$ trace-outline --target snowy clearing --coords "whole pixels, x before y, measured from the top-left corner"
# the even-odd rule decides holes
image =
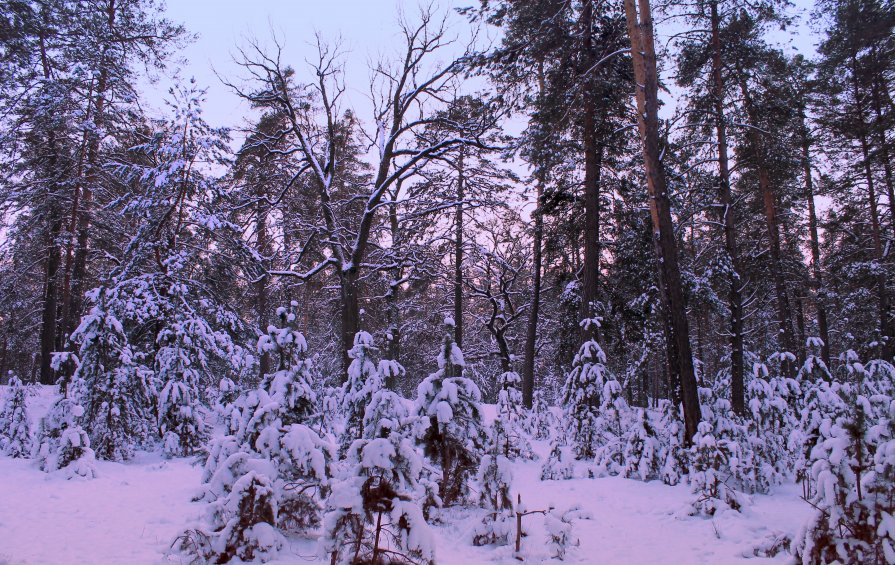
[[[177,535],[201,520],[207,504],[190,502],[200,487],[200,468],[187,459],[164,460],[159,454],[142,453],[126,464],[98,461],[96,480],[65,480],[61,475],[41,473],[31,461],[0,456],[0,565],[123,564],[186,563],[185,557],[165,554]],[[756,563],[788,563],[793,558],[785,553],[772,559],[754,558],[752,548],[767,538],[783,533],[792,536],[811,514],[811,507],[799,498],[800,489],[792,484],[777,488],[770,496],[755,495],[751,506],[740,513],[729,511],[710,519],[687,516],[684,510],[692,498],[688,485],[669,487],[658,481],[648,483],[616,477],[562,481],[539,481],[540,468],[549,446],[543,442],[534,443],[542,461],[513,463],[514,495],[521,493],[529,510],[545,509],[552,504],[562,509],[579,502],[594,518],[575,521],[574,532],[582,544],[571,552],[565,562],[611,564],[634,563],[670,564],[695,563],[738,563],[749,557]],[[437,562],[442,564],[515,563],[511,547],[475,547],[470,544],[471,531],[481,518],[480,509],[452,511],[444,524],[435,526]],[[522,543],[528,563],[562,563],[547,556],[544,518],[536,514],[523,519],[527,534]],[[293,539],[272,564],[325,563],[317,558],[314,540]],[[36,423],[53,399],[47,387],[39,395],[29,397],[29,412]],[[485,414],[493,416],[493,406],[486,406]]]

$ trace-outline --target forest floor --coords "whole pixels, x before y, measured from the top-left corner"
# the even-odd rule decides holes
[[[31,461],[0,457],[0,565],[113,565],[187,563],[178,556],[165,554],[178,534],[201,523],[207,504],[190,502],[200,485],[200,469],[186,459],[164,460],[159,454],[141,453],[129,463],[98,462],[96,480],[69,480],[39,471]],[[784,553],[771,559],[754,557],[754,549],[779,535],[793,536],[811,514],[811,507],[800,499],[797,485],[778,486],[771,495],[756,495],[742,512],[725,512],[710,519],[686,515],[686,509],[692,497],[687,485],[670,487],[656,481],[648,483],[620,478],[580,479],[565,481],[539,481],[541,462],[519,462],[514,465],[513,494],[520,493],[528,510],[547,508],[551,504],[563,509],[577,503],[593,515],[591,519],[574,521],[574,532],[581,544],[567,555],[565,563],[618,564],[716,564],[737,563],[749,559],[756,563],[789,563],[793,559]],[[483,514],[476,510],[451,510],[445,517],[445,523],[434,527],[438,564],[517,563],[510,547],[472,547],[472,531]],[[549,558],[544,521],[540,514],[523,518],[528,535],[521,542],[528,563],[562,563]],[[278,565],[316,563],[314,540],[293,539],[274,563]],[[29,399],[30,416],[37,422],[54,399],[49,388]],[[549,446],[538,442],[535,449],[544,457]]]

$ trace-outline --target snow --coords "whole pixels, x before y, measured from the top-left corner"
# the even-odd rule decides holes
[[[812,514],[812,508],[799,498],[800,488],[789,483],[775,489],[770,496],[759,495],[741,512],[725,511],[710,519],[686,515],[692,497],[689,485],[667,486],[658,481],[647,482],[616,477],[540,482],[541,462],[513,461],[511,494],[515,503],[519,494],[528,511],[556,509],[551,520],[534,513],[523,518],[527,535],[521,543],[526,563],[561,563],[550,558],[549,531],[557,529],[556,518],[577,504],[583,518],[571,521],[571,538],[580,540],[580,546],[570,547],[564,563],[734,564],[751,557],[757,563],[788,563],[793,558],[785,553],[772,558],[753,557],[755,548],[782,534],[793,535]],[[128,463],[98,462],[96,480],[67,480],[60,473],[46,474],[36,468],[33,461],[0,456],[0,565],[15,565],[120,563],[135,564],[181,563],[181,556],[165,555],[177,535],[198,524],[208,504],[190,501],[200,490],[201,468],[182,458],[164,460],[160,454],[140,452]],[[474,547],[469,542],[484,510],[446,509],[444,524],[431,527],[438,564],[517,563],[511,546]],[[314,563],[316,540],[291,537],[272,564],[281,565]],[[54,398],[46,387],[27,400],[34,427]],[[373,463],[387,447],[377,445],[363,455]],[[532,442],[544,462],[549,447],[546,442]],[[483,411],[488,420],[496,417],[495,407],[487,404]],[[889,518],[881,528],[895,531],[895,518]],[[426,547],[430,541],[421,539],[409,541]],[[255,532],[260,537],[271,535],[262,528]]]
[[[98,461],[96,480],[66,480],[62,474],[47,475],[34,467],[31,461],[0,457],[0,473],[3,495],[0,504],[0,563],[15,565],[118,563],[150,564],[164,562],[164,553],[178,534],[200,515],[202,509],[190,501],[199,483],[200,470],[184,460],[165,461],[159,456],[144,455],[127,464]]]

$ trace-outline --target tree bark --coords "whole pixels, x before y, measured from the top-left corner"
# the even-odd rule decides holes
[[[657,257],[665,316],[668,321],[665,325],[667,345],[668,366],[680,389],[683,406],[686,440],[689,445],[697,429],[701,416],[695,376],[675,237],[673,227],[670,202],[660,155],[658,109],[658,81],[652,19],[648,0],[639,0],[639,22],[636,0],[625,0],[624,4],[631,47],[636,84],[637,118],[642,146],[653,230],[653,239]]]
[[[538,319],[540,305],[542,257],[543,223],[541,203],[543,196],[543,183],[538,179],[537,184],[536,207],[533,213],[534,219],[532,281],[532,293],[531,304],[527,321],[522,381],[523,404],[528,408],[532,408],[535,379],[535,363]]]
[[[891,229],[895,232],[895,186],[893,186],[893,175],[892,166],[889,153],[885,127],[882,121],[882,104],[880,90],[881,88],[878,81],[874,81],[871,91],[872,95],[875,121],[874,128],[879,146],[880,156],[884,169],[884,176],[886,185],[890,216]]]
[[[353,347],[354,337],[360,329],[359,284],[358,267],[352,266],[346,269],[342,269],[339,274],[340,280],[341,332],[343,371],[343,380],[347,378],[347,370],[350,364],[350,359],[347,352]]]
[[[536,197],[535,208],[533,212],[534,227],[533,240],[532,291],[531,305],[526,326],[526,337],[524,347],[522,385],[523,405],[530,409],[533,404],[533,394],[535,386],[535,367],[539,309],[540,309],[542,264],[543,258],[543,219],[542,208],[544,177],[544,171],[537,171],[536,176]],[[545,92],[545,81],[542,62],[538,67],[538,78],[539,96]]]
[[[713,103],[718,151],[720,211],[721,215],[720,221],[723,227],[725,248],[730,264],[728,287],[728,307],[730,312],[731,380],[731,402],[733,410],[740,415],[745,415],[744,356],[744,330],[741,270],[737,241],[736,220],[730,183],[728,148],[724,106],[725,89],[722,74],[722,65],[720,35],[720,21],[717,2],[713,1],[711,5],[711,32]]]
[[[823,343],[821,350],[822,359],[829,367],[830,361],[830,347],[828,323],[824,293],[819,244],[818,225],[815,203],[810,150],[811,142],[805,119],[804,108],[800,109],[802,145],[802,162],[805,180],[806,195],[809,219],[809,229],[812,264],[812,271],[811,286],[813,291],[819,336]]]
[[[583,104],[583,141],[585,172],[584,183],[584,204],[585,214],[583,282],[581,308],[581,318],[586,319],[594,317],[593,305],[598,300],[599,271],[600,267],[600,180],[602,154],[602,146],[596,139],[597,110],[596,83],[593,79],[585,77]],[[584,2],[582,13],[582,27],[585,68],[591,68],[595,62],[592,32],[593,22],[593,2],[588,0]],[[594,323],[582,328],[584,340],[596,338],[597,327]]]
[[[876,192],[870,160],[869,142],[866,128],[865,111],[856,73],[858,69],[856,59],[852,56],[852,74],[857,117],[860,123],[858,127],[863,160],[863,166],[868,188],[868,205],[871,218],[871,229],[874,252],[874,259],[881,265],[884,260],[881,229],[877,203]],[[879,300],[879,329],[882,338],[887,341],[892,341],[889,320],[890,307],[885,274],[881,272],[877,277],[876,281]],[[887,343],[886,349],[890,348],[893,344]]]
[[[92,220],[93,187],[97,185],[99,178],[99,166],[98,162],[101,139],[97,132],[102,130],[104,123],[104,115],[109,77],[108,47],[105,47],[100,55],[98,76],[93,115],[94,131],[90,135],[88,144],[85,175],[80,191],[80,215],[77,208],[73,209],[72,226],[77,225],[76,241],[70,275],[71,288],[66,290],[65,295],[68,301],[64,306],[62,329],[66,336],[70,335],[76,327],[81,314],[86,283],[89,237]],[[108,33],[112,34],[115,28],[117,11],[116,0],[110,0],[106,7]]]
[[[270,243],[267,228],[267,214],[266,205],[262,198],[264,192],[263,183],[259,181],[257,193],[259,197],[256,207],[256,240],[258,252],[267,264],[270,253]],[[269,276],[264,273],[255,284],[256,302],[256,314],[258,326],[262,334],[266,334],[269,312]],[[271,372],[271,356],[269,352],[265,351],[260,353],[259,364],[259,370],[261,378]],[[266,273],[270,268],[265,268]]]
[[[399,305],[399,301],[401,289],[402,269],[399,265],[395,271],[386,297],[387,307],[388,335],[387,354],[389,359],[400,362],[401,354],[401,319]],[[396,203],[400,188],[396,188],[392,198],[392,204],[388,207],[389,221],[393,248],[400,248],[402,241],[399,221],[398,220]],[[398,384],[395,380],[395,376],[390,373],[384,386],[390,390],[395,390]]]
[[[463,266],[464,256],[463,201],[465,197],[464,152],[462,148],[458,157],[457,168],[458,175],[456,196],[457,201],[454,224],[455,235],[454,240],[454,278],[453,282],[454,300],[453,308],[454,312],[454,337],[458,347],[462,348],[463,338],[463,319],[464,315],[463,308]]]
[[[58,278],[61,256],[59,241],[63,220],[59,209],[58,196],[60,189],[56,180],[58,161],[56,131],[50,130],[47,135],[47,156],[46,169],[47,183],[48,229],[46,245],[47,253],[44,263],[44,286],[40,336],[40,355],[39,378],[41,384],[50,385],[55,381],[52,366],[52,355],[55,350],[56,343],[58,296]],[[44,79],[49,79],[50,75],[49,61],[46,54],[45,39],[41,31],[39,42]]]
[[[765,215],[765,221],[769,242],[771,276],[774,283],[778,324],[778,345],[785,352],[795,353],[795,346],[792,313],[785,280],[782,259],[776,194],[771,182],[770,173],[766,161],[764,142],[760,133],[758,117],[742,70],[738,68],[740,88],[749,122],[748,135],[753,146],[755,163],[759,179],[759,187]],[[795,369],[789,361],[783,363],[783,371],[790,376]]]

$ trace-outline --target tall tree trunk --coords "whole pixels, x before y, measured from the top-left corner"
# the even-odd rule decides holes
[[[89,137],[84,177],[80,191],[80,214],[73,208],[72,226],[77,225],[76,241],[70,275],[71,287],[66,289],[65,295],[68,301],[64,306],[62,329],[66,336],[70,335],[76,327],[81,314],[86,283],[89,237],[92,220],[93,189],[99,182],[99,156],[101,139],[98,133],[104,126],[105,116],[106,95],[109,79],[108,45],[102,49],[99,60],[99,72],[93,110],[93,120],[94,130]],[[107,30],[110,35],[114,33],[117,13],[116,0],[109,0],[106,9]]]
[[[464,316],[463,307],[463,275],[464,245],[463,212],[465,193],[464,162],[464,152],[461,148],[458,160],[457,167],[458,174],[456,195],[457,201],[454,224],[454,278],[453,282],[454,300],[454,337],[458,347],[462,348],[463,338],[463,320]]]
[[[819,244],[818,228],[812,172],[810,148],[811,142],[805,119],[804,109],[800,109],[801,129],[802,162],[805,180],[806,196],[808,206],[810,243],[812,262],[812,271],[811,286],[813,291],[819,336],[823,343],[821,350],[822,359],[829,367],[830,361],[830,347],[828,323],[824,293]]]
[[[532,296],[526,330],[522,384],[523,403],[528,408],[532,408],[535,379],[535,363],[538,319],[540,304],[542,259],[543,221],[542,208],[543,184],[539,179],[536,183],[536,207],[533,213],[534,218],[532,281]]]
[[[871,219],[871,230],[874,249],[874,258],[880,265],[884,261],[880,222],[878,213],[876,192],[870,163],[869,148],[866,136],[862,131],[860,138],[865,172],[868,188],[868,203]],[[885,274],[880,273],[877,277],[877,288],[879,300],[879,325],[881,337],[890,337],[889,322],[889,311],[890,307]]]
[[[875,117],[875,125],[874,129],[878,140],[880,156],[884,169],[884,176],[886,185],[890,216],[891,228],[895,233],[895,186],[893,186],[893,174],[886,136],[886,129],[882,121],[883,116],[882,113],[881,88],[878,81],[873,81],[872,94]]]
[[[689,445],[697,429],[701,415],[693,364],[688,325],[669,199],[662,162],[660,158],[658,108],[658,81],[652,19],[648,0],[639,0],[639,22],[636,0],[624,0],[636,83],[637,117],[643,152],[653,230],[653,240],[656,251],[665,316],[668,321],[665,325],[669,370],[680,389],[683,406],[686,440]]]
[[[58,202],[60,187],[57,182],[58,166],[56,131],[50,130],[47,136],[47,154],[46,170],[48,219],[48,230],[46,234],[46,257],[44,261],[44,286],[40,336],[40,358],[39,379],[41,384],[54,384],[54,373],[52,369],[52,354],[55,350],[56,343],[58,296],[58,279],[61,256],[59,240],[63,222]],[[46,52],[45,39],[41,33],[39,38],[40,52],[44,79],[50,79],[50,67]]]
[[[795,346],[792,311],[788,296],[783,267],[778,218],[777,196],[771,182],[770,173],[767,165],[764,141],[760,132],[758,116],[742,70],[738,67],[739,84],[749,122],[748,135],[752,144],[765,217],[766,228],[769,240],[770,268],[775,290],[778,327],[778,344],[781,349],[791,353],[795,353]],[[790,362],[786,361],[782,369],[788,375],[793,373],[795,369]]]
[[[741,269],[737,242],[736,219],[731,192],[727,137],[724,107],[725,90],[723,81],[720,36],[720,21],[717,2],[713,0],[711,7],[712,76],[716,136],[718,148],[720,212],[720,222],[723,226],[725,249],[730,263],[728,287],[728,306],[730,313],[731,379],[731,402],[733,410],[741,416],[746,413],[744,377],[744,329]]]
[[[258,251],[265,263],[269,262],[270,250],[270,244],[267,227],[267,214],[266,205],[261,197],[264,192],[263,183],[259,182],[257,193],[259,197],[256,207],[256,240]],[[269,278],[265,272],[255,284],[256,312],[258,327],[262,334],[266,333],[267,325],[269,321]],[[259,371],[262,378],[271,371],[271,354],[267,351],[260,353],[259,364]],[[265,271],[270,266],[265,264]]]
[[[353,347],[354,337],[360,329],[359,284],[359,274],[356,266],[352,265],[348,268],[344,268],[339,272],[340,282],[341,333],[343,380],[347,379],[347,373],[350,362],[348,351]]]
[[[863,160],[863,166],[868,188],[868,205],[871,218],[871,227],[874,250],[874,258],[881,266],[884,259],[882,243],[882,238],[873,173],[871,167],[869,144],[865,118],[865,109],[862,100],[862,95],[856,72],[858,68],[856,60],[853,55],[852,60],[852,75],[857,117],[860,123],[858,128]],[[879,300],[879,330],[882,338],[887,342],[885,346],[887,351],[893,346],[889,321],[890,307],[885,274],[881,272],[877,277],[877,288]]]
[[[602,154],[602,145],[596,140],[597,111],[596,81],[585,76],[585,84],[583,102],[583,143],[585,167],[584,188],[585,227],[584,232],[584,257],[581,317],[585,319],[594,317],[593,305],[598,298],[600,259],[600,181]],[[588,0],[584,2],[582,14],[582,27],[585,68],[593,67],[595,60],[592,32],[593,22],[593,2]],[[582,328],[584,340],[596,337],[597,328],[595,324]]]
[[[533,212],[534,227],[533,240],[532,293],[531,304],[527,321],[522,380],[522,386],[523,404],[528,408],[532,408],[535,383],[535,364],[539,309],[540,309],[543,241],[543,210],[542,206],[544,177],[544,172],[540,170],[536,174],[536,197],[535,208]],[[539,96],[545,92],[543,64],[538,64],[538,76]]]
[[[389,289],[386,296],[388,335],[387,354],[389,359],[400,362],[401,356],[401,319],[399,306],[401,289],[402,269],[399,265],[395,271],[389,284]],[[402,240],[397,213],[397,196],[400,192],[400,183],[392,197],[392,203],[388,208],[389,220],[393,247],[399,249],[402,244]],[[395,375],[390,374],[384,386],[390,390],[395,390],[398,384],[395,380]]]

